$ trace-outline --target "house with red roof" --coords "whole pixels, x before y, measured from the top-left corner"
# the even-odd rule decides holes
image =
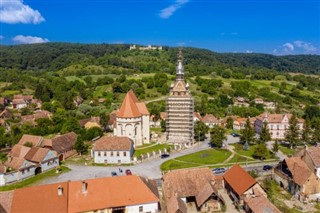
[[[271,114],[267,112],[264,113],[256,117],[254,124],[255,129],[256,133],[260,134],[262,130],[264,123],[265,122],[266,122],[272,139],[284,139],[285,137],[286,132],[289,127],[289,121],[292,116],[292,114]],[[298,119],[298,128],[301,132],[302,131],[304,127],[304,120],[302,119]]]
[[[240,166],[236,164],[230,168],[223,176],[225,187],[225,188],[232,199],[235,203],[242,205],[244,204],[244,199],[248,196],[259,193],[264,195],[265,196],[267,195],[266,194],[262,188],[256,180]]]
[[[8,154],[8,158],[2,167],[4,167],[2,174],[0,171],[0,185],[4,185],[24,179],[28,178],[35,175],[47,170],[52,169],[58,166],[59,162],[58,157],[56,152],[46,148],[38,147],[30,147],[20,144],[16,144]],[[33,146],[33,143],[38,144],[41,138],[33,137],[33,142],[29,141],[28,145]]]
[[[94,158],[94,162],[97,163],[119,164],[123,163],[127,164],[131,163],[131,159],[134,153],[133,142],[130,138],[126,137],[112,137],[104,136],[94,142],[92,150],[92,155]]]
[[[6,192],[0,192],[0,211],[15,213],[41,213],[45,212],[56,213],[95,212],[104,213],[111,212],[146,212],[155,213],[160,212],[160,200],[159,195],[155,181],[134,175],[126,176],[111,177],[83,180],[63,182],[22,188]]]
[[[202,117],[201,121],[206,124],[209,128],[213,128],[216,125],[221,126],[221,121],[213,115],[211,114],[207,114],[203,117]]]
[[[306,163],[304,162],[303,157],[298,156],[294,157],[287,158],[280,162],[274,170],[274,180],[282,187],[287,190],[298,199],[302,201],[309,200],[315,200],[320,199],[320,179],[316,175],[314,171],[310,169]]]
[[[133,91],[134,90],[130,90],[126,95],[119,110],[119,111],[116,115],[116,126],[114,129],[114,136],[124,136],[128,137],[133,140],[135,146],[139,146],[150,143],[150,120],[149,116],[150,114],[145,104],[145,103],[139,101]]]

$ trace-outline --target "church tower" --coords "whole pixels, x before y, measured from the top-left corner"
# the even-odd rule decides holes
[[[179,51],[176,72],[176,79],[174,83],[170,87],[170,93],[167,99],[167,117],[166,121],[167,141],[170,143],[177,144],[190,145],[193,143],[194,129],[193,117],[194,107],[194,101],[192,96],[191,96],[188,83],[185,83],[184,79],[184,75],[183,58],[181,48]]]

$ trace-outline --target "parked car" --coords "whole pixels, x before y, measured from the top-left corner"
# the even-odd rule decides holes
[[[234,132],[230,134],[234,137],[239,137],[241,136],[237,133]]]
[[[114,170],[113,172],[111,172],[112,177],[113,176],[117,176],[117,174]]]
[[[215,168],[211,171],[215,174],[222,174],[226,172],[225,168]]]
[[[263,168],[264,171],[271,170],[273,167],[270,165],[264,165]]]
[[[164,158],[168,158],[170,155],[166,153],[162,154],[161,153],[161,158],[164,159]]]
[[[128,169],[125,171],[126,175],[132,175],[132,173],[130,169]]]

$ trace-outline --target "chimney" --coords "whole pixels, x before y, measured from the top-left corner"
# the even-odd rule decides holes
[[[58,196],[62,196],[63,194],[63,186],[62,188],[59,184],[58,189]]]
[[[82,193],[86,193],[87,191],[87,185],[88,185],[86,181],[84,180],[82,180]]]

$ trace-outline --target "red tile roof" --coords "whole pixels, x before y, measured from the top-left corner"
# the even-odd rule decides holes
[[[140,102],[139,101],[132,90],[130,90],[126,95],[124,100],[123,101],[117,116],[123,118],[130,118],[139,117],[142,115],[149,115],[149,113],[144,103]]]
[[[61,135],[59,135],[47,142],[46,145],[49,146],[51,145],[52,149],[59,153],[61,153],[68,150],[73,149],[74,146],[77,140],[77,134],[73,132],[71,132]],[[49,143],[51,140],[51,144]]]
[[[265,196],[261,195],[259,196],[249,196],[244,199],[245,203],[246,203],[253,213],[281,213],[281,211],[270,202]]]
[[[133,141],[127,137],[113,137],[103,136],[94,143],[93,148],[94,151],[129,151],[131,150],[133,145]]]
[[[12,202],[11,211],[13,213],[40,213],[45,212],[56,213],[64,213],[85,212],[116,207],[129,206],[141,204],[155,203],[159,203],[159,197],[154,193],[152,188],[156,188],[156,186],[149,188],[153,182],[138,176],[133,175],[129,176],[124,176],[93,179],[85,180],[87,189],[84,193],[82,190],[82,181],[75,181],[29,187],[15,190]],[[62,190],[62,194],[58,195],[58,190],[59,186]]]
[[[0,212],[3,213],[11,212],[12,201],[13,197],[13,191],[7,191],[3,192],[0,192]]]
[[[292,157],[290,158],[286,158],[285,161],[290,172],[291,172],[293,179],[293,181],[297,184],[301,186],[306,182],[313,173],[312,172],[308,167],[304,161],[299,157]]]
[[[29,147],[18,144],[16,144],[16,146],[15,144],[9,153],[8,156],[12,157],[23,158],[24,158],[27,153],[28,153],[31,148]]]
[[[32,147],[27,154],[26,153],[25,159],[32,162],[41,163],[44,159],[47,154],[50,150],[46,148],[36,147]]]
[[[257,183],[255,179],[241,167],[237,164],[236,164],[223,175],[224,179],[232,188],[236,193],[240,196],[254,185]]]
[[[129,176],[123,176],[107,178],[103,178],[87,180],[87,184],[88,190],[86,194],[81,192],[82,185],[82,181],[73,181],[69,183],[69,200],[68,205],[69,207],[68,212],[83,212],[98,209],[104,209],[108,208],[150,203],[159,202],[159,198],[152,192],[150,188],[145,185],[141,177],[133,175]]]
[[[60,183],[30,187],[18,189],[14,190],[14,194],[11,209],[11,213],[42,213],[46,212],[55,213],[64,213],[68,212],[68,182]],[[63,192],[62,195],[58,195],[58,188],[59,186],[63,188]]]
[[[201,122],[208,123],[220,123],[220,122],[214,115],[210,114],[206,114],[201,120],[203,121]]]
[[[43,141],[43,137],[41,136],[32,135],[24,134],[19,141],[18,144],[23,145],[28,142],[32,143],[33,146],[37,146],[41,145],[42,141]]]

